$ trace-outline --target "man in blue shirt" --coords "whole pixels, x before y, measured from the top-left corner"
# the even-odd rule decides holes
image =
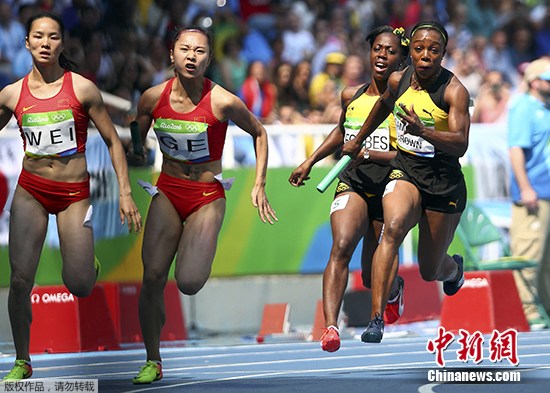
[[[540,264],[538,276],[534,270],[528,273],[531,284],[536,288],[535,283],[538,279],[539,295],[546,309],[550,312],[550,58],[541,58],[530,63],[525,70],[524,81],[528,91],[515,99],[509,110],[508,123],[508,141],[512,172],[511,182],[512,212],[512,221],[510,230],[511,250],[514,255],[520,255],[537,260]],[[525,306],[526,318],[533,324],[540,316],[531,301],[529,293],[518,284],[520,295]]]

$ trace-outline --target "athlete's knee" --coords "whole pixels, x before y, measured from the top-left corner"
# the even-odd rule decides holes
[[[75,296],[81,298],[79,297],[84,297],[89,296],[92,292],[94,285],[94,280],[66,280],[65,285],[70,292]]]
[[[10,291],[17,295],[29,295],[33,288],[34,280],[31,278],[18,274],[12,274],[10,281]]]
[[[424,281],[433,281],[437,280],[438,275],[438,271],[431,264],[427,266],[419,261],[419,271],[421,276]]]
[[[194,295],[198,293],[204,286],[206,282],[206,280],[199,279],[197,278],[198,279],[193,279],[177,280],[177,284],[178,288],[183,294],[188,295]]]
[[[344,238],[338,238],[333,241],[331,252],[331,259],[332,259],[340,263],[349,263],[355,249],[351,243],[350,239]]]
[[[382,238],[386,241],[394,242],[399,243],[404,238],[406,234],[405,225],[405,221],[403,217],[398,217],[385,221],[384,226]]]

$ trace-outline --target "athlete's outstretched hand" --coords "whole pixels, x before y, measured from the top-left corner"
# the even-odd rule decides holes
[[[142,219],[139,211],[132,198],[131,194],[126,195],[120,195],[120,207],[119,212],[122,226],[126,220],[128,227],[130,233],[132,230],[136,233],[141,232],[142,226]]]
[[[304,186],[306,181],[310,179],[309,174],[311,170],[311,165],[308,165],[307,162],[304,162],[293,171],[290,176],[289,180],[290,184],[296,187]]]
[[[255,185],[253,189],[251,194],[252,200],[253,205],[258,209],[258,213],[261,219],[264,223],[268,222],[273,225],[278,219],[275,212],[271,206],[267,198],[264,185]]]

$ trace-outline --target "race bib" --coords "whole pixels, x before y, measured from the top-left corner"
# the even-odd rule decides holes
[[[54,156],[59,157],[73,155],[77,150],[77,143],[74,117],[71,109],[49,112],[24,114],[22,118],[22,125],[23,135],[25,139],[25,154],[29,156],[39,157],[48,156]]]
[[[367,148],[368,150],[385,151],[390,151],[390,135],[389,124],[386,119],[376,130],[367,137],[363,143],[363,147]],[[344,137],[344,143],[348,142],[356,137],[363,123],[354,125],[347,121],[344,125],[345,134]]]
[[[429,158],[433,158],[435,155],[435,147],[430,143],[422,138],[422,137],[406,133],[406,123],[401,120],[397,113],[405,113],[399,106],[396,106],[396,112],[395,116],[397,144],[403,150],[415,155]],[[434,129],[435,125],[435,122],[433,118],[419,117],[424,126],[428,128]]]
[[[168,156],[173,159],[180,161],[201,162],[208,161],[210,157],[207,132],[208,124],[199,122],[167,119],[157,119],[154,124],[153,129],[157,137],[160,149],[164,155]]]

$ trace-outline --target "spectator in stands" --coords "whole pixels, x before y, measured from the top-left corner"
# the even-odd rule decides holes
[[[485,49],[483,55],[483,60],[485,68],[488,69],[499,70],[510,80],[515,84],[519,82],[519,74],[513,62],[510,50],[507,32],[503,29],[497,29],[492,33],[490,42]]]
[[[316,48],[315,41],[312,33],[304,28],[300,16],[292,9],[287,12],[284,26],[282,32],[283,48],[282,59],[293,65],[295,65],[303,60],[310,60]]]
[[[524,63],[528,63],[536,59],[536,45],[534,35],[535,29],[528,20],[519,19],[510,30],[509,37],[510,35],[510,52],[512,63],[517,70],[520,64]]]
[[[337,52],[333,52],[326,55],[325,60],[325,67],[324,71],[314,76],[310,84],[309,99],[313,109],[319,110],[323,111],[331,100],[333,95],[331,94],[333,90],[337,90],[337,97],[344,86],[344,82],[342,76],[345,62],[347,57],[343,53]],[[330,84],[327,88],[324,85]],[[332,83],[328,84],[330,80]]]
[[[477,97],[480,86],[483,82],[484,78],[483,68],[478,58],[472,50],[464,49],[457,49],[450,51],[450,55],[446,56],[448,60],[448,67],[459,79],[468,90],[472,98]]]
[[[528,92],[515,98],[508,115],[508,144],[512,171],[510,191],[513,203],[512,208],[512,221],[510,227],[510,245],[512,254],[524,256],[539,261],[540,282],[544,281],[544,291],[550,291],[550,168],[548,163],[550,140],[550,58],[546,57],[534,61],[527,66],[524,76]],[[528,321],[532,324],[538,322],[540,316],[528,291],[517,280],[520,294]],[[524,269],[533,292],[537,292],[536,273],[535,269]],[[550,311],[550,302],[544,306]]]
[[[128,223],[129,230],[141,231],[141,217],[132,199],[126,159],[122,145],[106,109],[98,89],[91,81],[72,71],[72,63],[68,61],[63,52],[64,29],[61,20],[52,14],[40,13],[28,19],[25,43],[33,58],[33,67],[28,75],[0,91],[0,131],[14,115],[22,135],[25,154],[20,175],[11,206],[9,240],[11,274],[8,308],[16,353],[15,365],[3,380],[21,380],[32,376],[29,348],[32,313],[30,296],[48,226],[49,214],[56,216],[62,262],[62,280],[72,294],[81,297],[90,295],[97,278],[99,266],[94,263],[94,247],[90,198],[90,177],[87,170],[86,147],[88,123],[92,120],[108,148],[117,177],[120,195],[120,224]]]
[[[310,60],[312,77],[316,75],[324,70],[326,65],[326,57],[329,53],[336,52],[346,52],[346,42],[340,38],[342,36],[337,35],[331,29],[328,21],[323,19],[319,19],[315,21],[314,30],[314,35],[316,44],[316,48],[315,52]],[[364,39],[364,33],[361,38]]]
[[[265,64],[259,61],[254,61],[249,67],[246,78],[239,92],[239,95],[247,107],[254,115],[258,117],[263,124],[271,124],[275,119],[275,112],[277,100],[277,90],[269,78]]]
[[[544,56],[550,54],[550,7],[547,7],[546,12],[537,26],[538,26],[537,30],[535,34],[536,46],[536,56]]]
[[[277,105],[276,103],[277,110],[283,106],[288,106],[295,107],[295,101],[293,96],[291,87],[293,67],[288,63],[283,62],[275,69],[274,74],[272,80],[275,87],[277,91]]]
[[[311,76],[311,64],[307,61],[302,61],[293,67],[293,72],[291,78],[291,94],[296,104],[296,110],[306,117],[311,109],[309,98],[309,91]]]
[[[347,57],[345,62],[342,76],[343,82],[345,86],[355,86],[366,83],[367,78],[366,65],[364,59],[358,55],[352,54]]]
[[[238,97],[204,77],[213,55],[210,34],[199,28],[179,28],[175,34],[173,48],[170,53],[175,71],[175,77],[145,91],[139,102],[136,120],[144,140],[151,126],[156,133],[163,156],[162,170],[156,186],[149,185],[145,188],[153,196],[145,225],[142,253],[143,269],[143,282],[139,302],[139,316],[146,352],[146,362],[132,382],[136,384],[147,384],[162,379],[160,344],[161,330],[165,321],[164,290],[172,263],[175,259],[175,277],[179,290],[186,295],[195,295],[205,284],[209,277],[226,208],[225,185],[229,184],[222,177],[221,160],[229,119],[253,138],[257,162],[255,179],[251,194],[252,203],[257,208],[261,221],[273,224],[277,219],[265,193],[268,152],[267,134],[263,126]]]
[[[476,36],[481,36],[487,38],[491,36],[496,27],[497,14],[492,0],[466,0],[465,4],[468,11],[467,25],[469,30]]]
[[[15,77],[12,72],[12,61],[20,50],[24,50],[25,34],[25,28],[19,21],[13,18],[11,4],[5,0],[0,0],[0,74],[4,77],[6,81],[10,83],[14,81]]]
[[[277,1],[271,0],[239,0],[240,12],[242,19],[250,29],[260,32],[268,41],[274,38],[274,34],[276,30],[278,9]]]
[[[480,86],[479,93],[476,97],[473,114],[471,120],[474,123],[506,123],[507,108],[511,93],[509,83],[501,72],[497,70],[492,70],[486,74],[484,83]]]
[[[11,59],[12,65],[12,75],[15,80],[24,77],[32,68],[32,56],[24,45],[13,55],[15,56]],[[34,1],[29,3],[20,3],[18,14],[20,23],[25,26],[29,18],[40,11],[37,4]]]
[[[445,26],[448,32],[450,37],[454,37],[456,41],[456,47],[461,50],[466,50],[471,42],[473,35],[467,24],[468,16],[468,9],[464,3],[460,2],[454,2],[450,4],[449,14],[450,20]]]
[[[241,52],[242,47],[238,36],[230,36],[225,41],[223,45],[223,55],[218,62],[218,65],[220,77],[220,83],[224,88],[237,95],[247,76],[248,66],[248,62]]]

